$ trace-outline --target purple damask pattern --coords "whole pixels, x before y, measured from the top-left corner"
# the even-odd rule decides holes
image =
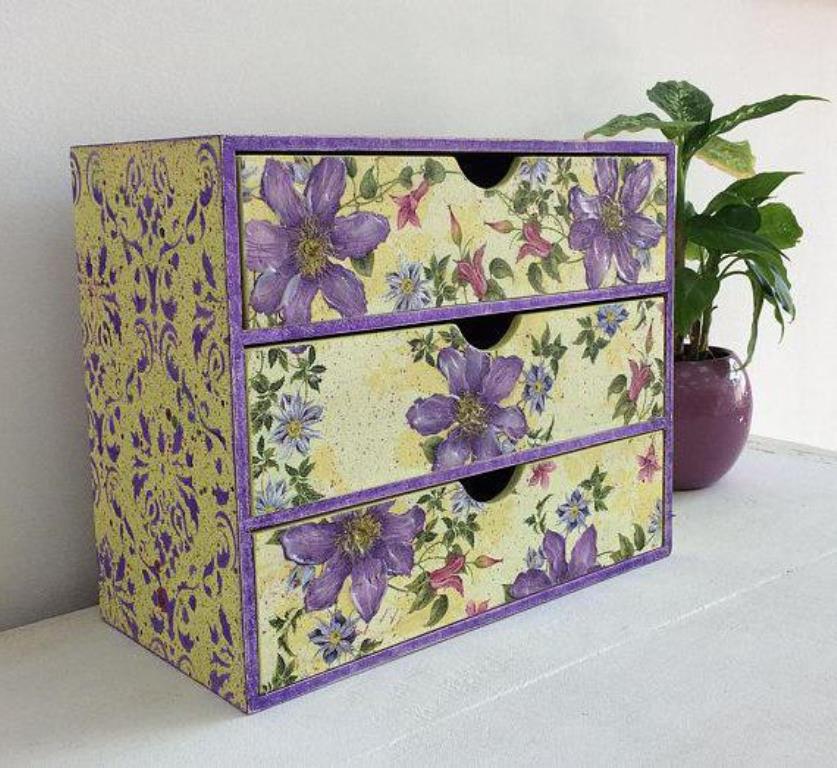
[[[240,618],[239,569],[230,416],[230,372],[218,140],[189,140],[75,149],[71,156],[71,176],[76,225],[76,249],[81,300],[82,332],[102,614],[108,622],[234,704],[245,708]]]

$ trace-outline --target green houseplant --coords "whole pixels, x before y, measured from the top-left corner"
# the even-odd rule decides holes
[[[740,452],[749,431],[751,400],[749,382],[744,367],[752,359],[758,336],[759,321],[766,304],[782,329],[796,315],[786,265],[786,251],[796,245],[803,232],[790,208],[771,196],[795,172],[785,171],[756,172],[754,157],[748,141],[731,141],[723,136],[743,123],[779,112],[801,101],[819,98],[806,95],[781,95],[741,107],[719,117],[713,117],[713,103],[705,92],[685,81],[659,82],[646,92],[649,99],[663,114],[648,112],[636,115],[619,115],[586,134],[611,137],[621,133],[655,129],[677,145],[674,330],[675,334],[675,486],[682,488],[701,487],[715,481],[731,467]],[[726,348],[710,346],[710,329],[721,284],[734,277],[745,282],[752,296],[752,319],[744,364]],[[701,160],[737,178],[699,211],[687,199],[687,177],[692,161]]]

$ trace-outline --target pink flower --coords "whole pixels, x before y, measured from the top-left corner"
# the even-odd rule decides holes
[[[429,584],[434,591],[438,591],[442,589],[449,588],[453,589],[462,596],[464,592],[462,578],[458,575],[464,569],[466,561],[465,556],[461,554],[453,554],[448,557],[446,564],[441,568],[429,573]]]
[[[514,227],[511,221],[507,220],[500,220],[493,222],[485,222],[487,225],[496,231],[503,234],[507,234],[513,231]]]
[[[471,259],[465,258],[456,263],[456,275],[461,281],[470,285],[479,301],[486,296],[488,286],[487,279],[483,265],[483,261],[485,246],[483,243],[474,253]]]
[[[486,600],[476,603],[472,600],[466,604],[465,609],[466,614],[469,618],[485,612],[488,608],[489,604],[488,600]]]
[[[650,382],[652,375],[651,367],[646,363],[639,363],[633,359],[629,359],[629,363],[631,375],[628,391],[628,397],[631,402],[636,402],[641,392]]]
[[[401,229],[409,223],[416,227],[420,228],[421,224],[418,216],[417,209],[418,205],[429,189],[429,184],[426,179],[420,183],[418,187],[406,195],[402,196],[390,196],[398,207],[397,218],[397,228]]]
[[[451,206],[448,206],[450,218],[450,228],[451,238],[454,244],[458,246],[461,244],[462,238],[462,230],[457,218],[454,214]]]
[[[656,473],[662,469],[656,455],[655,445],[652,440],[645,454],[637,455],[637,462],[639,467],[638,478],[643,484],[651,481]]]
[[[541,258],[548,256],[552,247],[540,234],[540,225],[536,222],[529,222],[522,227],[524,244],[520,247],[517,258],[517,262],[529,255],[535,256]]]
[[[528,481],[528,486],[534,486],[539,484],[545,490],[549,485],[551,473],[556,469],[556,464],[550,460],[545,462],[540,462],[532,468],[532,472]]]

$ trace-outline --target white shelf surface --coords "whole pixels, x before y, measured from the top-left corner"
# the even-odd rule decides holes
[[[712,489],[675,495],[674,552],[670,558],[364,673],[256,715],[245,716],[103,624],[93,607],[0,634],[0,762],[5,766],[30,765],[268,765],[461,766],[558,765],[834,765],[837,736],[837,455],[756,439],[731,474]]]

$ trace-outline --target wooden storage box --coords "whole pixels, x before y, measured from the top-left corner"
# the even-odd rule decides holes
[[[71,158],[101,609],[106,621],[241,709],[251,711],[666,555],[671,548],[671,266],[674,178],[672,145],[651,143],[210,137],[73,148]]]

